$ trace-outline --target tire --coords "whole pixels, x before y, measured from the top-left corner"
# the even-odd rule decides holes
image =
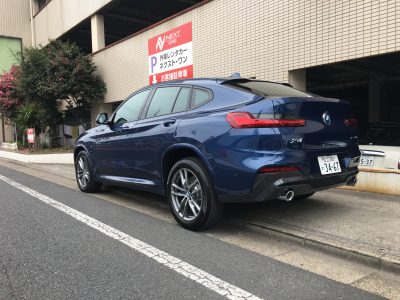
[[[296,196],[292,199],[296,201],[299,200],[304,200],[310,197],[315,194],[314,192],[312,193],[305,194],[303,195]]]
[[[202,162],[196,158],[187,158],[179,161],[172,167],[169,173],[167,184],[167,196],[171,212],[177,222],[184,228],[194,231],[202,230],[209,228],[217,223],[221,216],[223,211],[223,204],[219,203],[210,177]]]
[[[94,180],[95,176],[91,164],[90,159],[86,151],[80,151],[77,156],[75,162],[75,169],[76,179],[79,189],[83,192],[89,193],[93,193],[97,192],[101,189],[102,183]]]

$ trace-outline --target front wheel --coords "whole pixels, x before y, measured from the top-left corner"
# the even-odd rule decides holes
[[[81,191],[89,193],[98,192],[102,185],[100,182],[95,181],[94,173],[91,166],[88,154],[84,151],[78,152],[75,162],[75,168],[76,178],[78,186]]]
[[[171,169],[168,177],[167,190],[167,195],[171,211],[174,217],[179,224],[185,228],[196,231],[208,228],[215,224],[222,215],[223,208],[223,204],[218,202],[210,176],[201,161],[195,158],[186,158],[176,163]]]

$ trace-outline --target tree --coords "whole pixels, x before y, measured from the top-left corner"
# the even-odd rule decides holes
[[[19,67],[13,66],[9,71],[4,73],[0,75],[0,102],[1,122],[2,136],[2,140],[5,141],[5,117],[11,119],[15,118],[16,111],[18,107],[21,103],[17,94],[16,84],[19,73]]]
[[[22,76],[20,88],[26,99],[37,101],[51,105],[56,105],[56,100],[63,100],[67,103],[65,114],[68,118],[73,117],[77,120],[80,125],[84,125],[89,121],[91,104],[95,102],[103,100],[106,89],[105,83],[102,79],[96,72],[96,67],[92,60],[91,56],[85,55],[76,44],[59,41],[51,41],[46,47],[34,48],[26,48],[22,51],[21,62],[21,70]]]
[[[68,103],[67,107],[66,116],[71,115],[78,119],[82,125],[89,121],[91,104],[103,100],[106,91],[106,87],[105,83],[102,79],[96,72],[97,68],[93,62],[92,57],[84,54],[76,44],[67,43],[59,41],[53,41],[47,47],[47,53],[49,57],[48,74],[52,74],[50,83],[48,87],[48,92],[52,94],[58,99],[62,99]]]
[[[12,66],[11,70],[0,75],[0,111],[7,117],[14,120],[16,111],[21,102],[17,93],[17,89],[16,87],[17,83],[17,79],[19,75],[19,68],[15,66]]]
[[[17,54],[17,58],[20,64],[20,72],[17,87],[18,95],[24,100],[24,104],[20,106],[16,113],[16,119],[18,128],[23,131],[28,127],[35,127],[37,136],[44,131],[46,127],[54,128],[61,121],[55,96],[47,92],[49,83],[48,64],[48,55],[43,47],[37,48],[27,47]]]

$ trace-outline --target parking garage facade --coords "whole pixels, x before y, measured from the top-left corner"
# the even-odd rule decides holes
[[[400,2],[395,0],[333,0],[325,1],[313,0],[307,1],[293,0],[214,0],[210,1],[182,0],[168,1],[158,0],[140,1],[118,0],[87,1],[69,0],[32,0],[30,6],[28,0],[7,1],[25,3],[26,9],[33,8],[31,30],[28,36],[24,25],[23,45],[46,45],[50,39],[60,39],[75,42],[88,54],[92,56],[107,85],[107,92],[104,102],[93,107],[92,118],[100,111],[111,112],[132,92],[148,84],[149,73],[148,60],[148,40],[162,33],[188,22],[192,22],[193,60],[194,77],[228,76],[238,71],[243,77],[255,77],[259,79],[289,83],[297,88],[323,96],[346,99],[353,104],[354,115],[358,118],[361,132],[361,143],[368,143],[400,146],[400,51]],[[11,35],[0,31],[0,35]]]

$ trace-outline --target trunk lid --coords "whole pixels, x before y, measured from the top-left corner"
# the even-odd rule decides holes
[[[345,121],[353,119],[350,104],[346,101],[342,100],[313,97],[288,97],[286,98],[273,99],[274,115],[275,119],[301,119],[305,120],[305,126],[299,127],[283,127],[279,128],[282,138],[283,146],[292,149],[317,150],[321,150],[339,148],[345,148],[357,144],[358,132],[356,127],[347,125]]]

